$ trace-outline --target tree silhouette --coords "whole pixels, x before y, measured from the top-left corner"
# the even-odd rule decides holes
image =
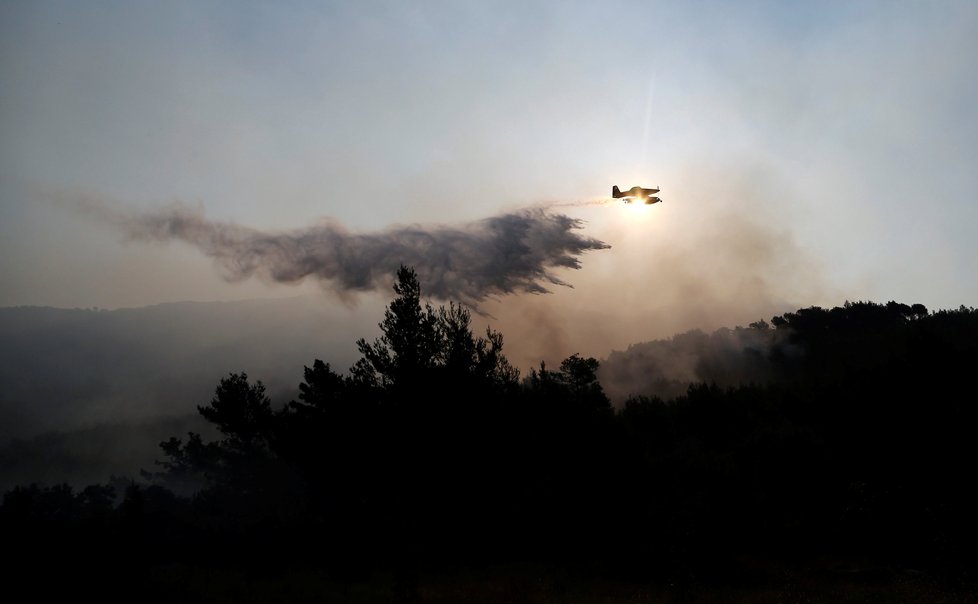
[[[384,320],[379,324],[383,335],[371,344],[362,339],[357,341],[357,346],[365,362],[356,364],[354,371],[358,374],[365,373],[360,380],[366,383],[377,383],[385,387],[402,386],[411,387],[424,377],[428,369],[433,367],[440,351],[441,336],[437,314],[430,304],[420,305],[420,286],[415,271],[402,265],[398,270],[394,290],[397,296],[385,310]]]
[[[978,452],[973,433],[978,417],[968,377],[978,359],[978,311],[968,308],[930,313],[920,304],[854,302],[830,309],[812,307],[753,323],[745,335],[688,333],[673,345],[708,347],[712,337],[745,344],[732,358],[708,358],[716,375],[747,375],[751,382],[725,385],[694,383],[669,400],[638,394],[615,411],[598,380],[599,360],[573,353],[554,370],[542,363],[522,380],[503,354],[503,337],[491,329],[476,337],[469,309],[454,303],[436,308],[425,302],[414,270],[400,267],[378,340],[356,342],[362,356],[345,376],[320,359],[304,368],[296,400],[275,407],[262,383],[235,372],[221,379],[210,402],[197,409],[221,436],[210,443],[197,432],[163,442],[160,471],[116,488],[94,484],[77,493],[68,485],[18,487],[6,493],[0,506],[0,532],[21,557],[14,571],[30,577],[33,568],[76,569],[73,576],[97,575],[95,567],[72,554],[81,543],[141,583],[151,580],[150,568],[182,563],[206,569],[242,569],[250,576],[311,567],[341,581],[366,580],[375,569],[392,578],[391,593],[402,601],[418,600],[424,571],[514,562],[558,566],[575,574],[650,577],[664,585],[734,581],[745,560],[772,560],[778,570],[859,556],[891,569],[918,568],[945,590],[972,584],[978,555],[978,491],[970,478]]]
[[[246,373],[232,374],[222,379],[210,404],[206,406],[198,406],[199,413],[210,422],[226,437],[222,444],[225,448],[245,453],[267,447],[271,425],[272,414],[271,403],[265,392],[265,388],[261,381],[251,384]]]

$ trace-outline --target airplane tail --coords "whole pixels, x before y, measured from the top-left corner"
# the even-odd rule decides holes
[[[621,197],[621,193],[617,185],[614,185],[612,191],[612,197],[615,198],[619,198]]]

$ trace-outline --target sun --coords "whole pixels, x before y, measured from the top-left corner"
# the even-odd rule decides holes
[[[624,209],[629,215],[638,216],[643,216],[648,215],[648,213],[652,211],[655,204],[646,204],[639,200],[633,200],[630,202],[621,204]]]

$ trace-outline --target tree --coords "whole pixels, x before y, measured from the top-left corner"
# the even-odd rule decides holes
[[[610,401],[606,395],[597,377],[597,371],[600,364],[594,357],[582,358],[576,353],[561,362],[561,372],[570,387],[573,399],[584,408],[604,413],[611,413]]]
[[[266,447],[269,439],[272,417],[271,402],[261,381],[250,384],[246,373],[234,374],[222,379],[210,404],[206,407],[198,406],[199,413],[206,419],[217,426],[218,430],[226,437],[224,443],[226,447],[242,452]]]
[[[329,364],[316,358],[312,368],[304,367],[304,381],[299,386],[300,393],[299,398],[301,402],[294,401],[289,404],[290,408],[300,411],[305,415],[313,412],[334,409],[342,404],[347,384],[343,377],[331,369]]]
[[[475,337],[471,329],[471,313],[462,305],[451,302],[448,307],[441,306],[437,310],[427,303],[422,306],[420,286],[415,270],[401,265],[393,288],[397,296],[386,309],[384,319],[379,325],[383,334],[371,344],[360,338],[356,345],[363,356],[351,369],[351,384],[362,389],[423,388],[430,390],[435,381],[457,387],[463,382],[491,386],[508,387],[515,386],[519,375],[502,353],[503,336],[487,327],[486,337]]]
[[[155,475],[146,473],[145,477],[157,480],[181,491],[214,488],[222,489],[229,502],[246,493],[268,492],[271,484],[287,479],[281,463],[273,449],[280,422],[271,407],[271,402],[261,381],[250,383],[246,373],[232,374],[221,380],[209,405],[197,407],[200,414],[215,426],[225,438],[217,442],[204,442],[200,434],[189,433],[186,443],[174,437],[160,444],[167,459],[157,462],[165,471]],[[241,498],[240,504],[248,503]]]
[[[596,374],[600,363],[594,357],[582,358],[577,352],[562,361],[558,371],[547,370],[545,363],[541,363],[539,371],[532,370],[524,385],[528,391],[549,400],[573,404],[582,410],[595,410],[610,411],[610,401],[604,393]]]
[[[495,390],[514,388],[519,378],[519,371],[511,365],[502,353],[503,343],[502,334],[487,327],[485,337],[475,337],[471,329],[471,313],[462,306],[451,302],[448,308],[441,306],[438,311],[438,330],[442,340],[438,362],[448,379],[457,382],[465,379],[473,388],[488,387]]]
[[[438,356],[440,339],[438,316],[430,304],[420,305],[420,287],[415,270],[401,265],[397,273],[397,280],[394,285],[396,297],[385,310],[384,320],[379,324],[383,335],[371,344],[362,338],[357,341],[357,348],[364,357],[351,370],[355,380],[366,384],[377,383],[385,387],[406,385],[417,382],[425,371],[433,367]]]

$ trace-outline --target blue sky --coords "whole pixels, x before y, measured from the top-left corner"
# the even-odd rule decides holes
[[[609,242],[612,249],[589,253],[565,279],[575,286],[547,296],[506,296],[486,308],[501,323],[569,349],[589,343],[608,348],[686,328],[731,325],[804,306],[861,299],[921,302],[934,309],[978,303],[978,110],[978,3],[908,2],[276,2],[6,2],[0,13],[0,305],[129,306],[176,300],[232,299],[320,292],[315,284],[292,287],[224,282],[209,260],[182,244],[139,246],[69,209],[66,200],[88,195],[147,210],[176,201],[202,206],[210,218],[266,229],[299,228],[327,217],[363,233],[406,224],[450,224],[476,220],[528,205],[607,197],[611,186],[660,185],[665,203],[645,208],[601,206],[559,209],[586,221],[586,234]],[[375,312],[368,298],[349,313]],[[594,335],[570,335],[572,324]]]

